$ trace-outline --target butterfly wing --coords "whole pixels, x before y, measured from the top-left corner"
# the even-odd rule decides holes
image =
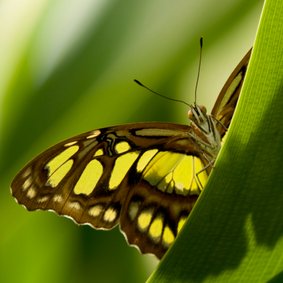
[[[252,49],[250,49],[241,61],[234,70],[226,82],[220,93],[212,110],[211,114],[214,118],[220,122],[217,127],[219,132],[222,137],[224,136],[230,124],[237,103],[246,72],[251,53]]]
[[[162,123],[140,123],[106,128],[85,133],[57,144],[41,154],[25,166],[17,175],[11,185],[13,196],[29,210],[51,210],[61,215],[66,215],[81,224],[88,224],[98,229],[111,229],[119,223],[127,238],[129,243],[138,246],[142,253],[153,253],[160,258],[173,241],[193,206],[210,170],[209,166],[196,177],[197,173],[201,171],[207,163],[200,150],[198,144],[194,142],[190,135],[191,127],[176,124]]]
[[[142,253],[152,253],[161,258],[176,237],[185,221],[205,183],[221,145],[220,141],[229,126],[238,98],[240,90],[245,74],[251,51],[249,51],[231,75],[222,90],[212,111],[212,119],[196,105],[192,107],[191,126],[166,123],[148,123],[132,124],[105,128],[88,132],[62,142],[45,151],[25,166],[16,176],[11,185],[12,193],[18,202],[23,205],[29,210],[51,210],[71,218],[79,224],[88,224],[97,229],[111,229],[119,224],[129,243],[139,248]]]

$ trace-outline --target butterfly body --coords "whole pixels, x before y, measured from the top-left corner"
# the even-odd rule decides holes
[[[188,116],[191,121],[192,132],[191,136],[193,137],[195,141],[200,146],[205,154],[210,156],[206,158],[211,161],[210,163],[214,162],[220,150],[221,146],[221,137],[219,132],[217,128],[218,121],[210,115],[206,115],[206,108],[203,106],[198,106],[196,105],[191,107],[189,111]]]
[[[196,105],[192,105],[189,114],[189,125],[156,122],[148,123],[138,123],[104,128],[81,134],[57,144],[45,151],[30,162],[16,175],[11,186],[13,195],[19,203],[23,205],[29,210],[50,210],[69,217],[79,224],[88,224],[97,229],[111,229],[119,224],[129,243],[136,246],[143,253],[153,253],[160,259],[176,238],[205,184],[221,146],[221,139],[225,134],[228,121],[222,108],[211,115],[207,115],[205,109]],[[242,63],[239,70],[243,78],[248,60],[248,56]],[[219,124],[218,113],[222,113],[221,120]]]

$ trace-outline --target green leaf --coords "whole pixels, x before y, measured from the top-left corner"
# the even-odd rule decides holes
[[[171,103],[150,95],[131,81],[136,77],[162,94],[192,102],[198,58],[198,40],[201,35],[205,38],[204,56],[198,100],[209,108],[231,69],[250,44],[253,36],[261,7],[262,0],[221,0],[215,10],[215,2],[210,0],[192,1],[134,1],[127,0],[88,1],[2,0],[0,6],[0,94],[0,140],[0,213],[1,217],[0,250],[0,282],[116,282],[144,282],[156,265],[153,257],[140,255],[136,249],[130,248],[118,230],[109,232],[97,231],[85,226],[79,227],[70,221],[47,212],[28,212],[16,203],[12,197],[9,188],[12,178],[29,160],[45,149],[61,140],[92,129],[131,122],[156,121],[167,121],[187,124],[186,109],[181,105]],[[223,51],[225,47],[225,60],[219,64]],[[241,26],[246,26],[243,33]]]
[[[148,282],[283,282],[283,174],[282,170],[283,158],[282,150],[283,140],[283,125],[282,120],[283,98],[283,2],[279,0],[266,0],[264,7],[249,67],[237,109],[225,143],[217,161],[210,179],[182,232],[172,248],[168,253]]]

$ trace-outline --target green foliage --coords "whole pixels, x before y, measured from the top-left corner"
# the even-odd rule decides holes
[[[89,227],[78,227],[69,220],[44,212],[29,213],[14,202],[9,190],[10,182],[19,169],[34,156],[56,142],[91,129],[130,122],[147,121],[166,121],[186,123],[186,111],[183,107],[150,95],[133,83],[132,79],[138,79],[163,94],[192,102],[198,57],[198,44],[200,35],[204,37],[204,54],[198,99],[201,104],[211,105],[229,74],[252,44],[262,2],[257,0],[248,1],[244,0],[221,1],[216,8],[215,1],[204,0],[198,1],[134,1],[126,0],[94,1],[2,0],[0,7],[0,91],[1,95],[0,206],[1,231],[0,236],[0,282],[140,282],[144,282],[156,265],[151,256],[141,256],[135,249],[127,247],[124,238],[117,230],[110,232],[95,231]],[[213,175],[221,171],[219,163]]]
[[[283,46],[283,3],[279,0],[267,0],[262,15],[248,71],[236,113],[224,146],[221,152],[209,181],[186,225],[180,236],[151,278],[150,282],[282,282],[283,276],[283,192],[282,188],[283,180],[282,168],[283,156],[282,152],[283,136],[283,125],[281,121],[283,105],[283,58],[282,54]]]

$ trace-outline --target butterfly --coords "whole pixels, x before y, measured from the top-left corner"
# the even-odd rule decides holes
[[[172,244],[180,231],[204,186],[220,149],[222,140],[230,124],[238,99],[240,91],[245,75],[251,52],[251,49],[238,65],[228,79],[218,97],[211,114],[207,114],[205,108],[196,104],[190,106],[188,125],[156,122],[138,123],[103,128],[84,133],[61,142],[48,149],[29,162],[16,176],[12,182],[11,187],[12,194],[18,203],[23,205],[27,210],[51,210],[60,215],[68,216],[79,224],[88,224],[94,228],[107,230],[119,225],[129,244],[138,248],[141,253],[151,253],[161,258]]]

